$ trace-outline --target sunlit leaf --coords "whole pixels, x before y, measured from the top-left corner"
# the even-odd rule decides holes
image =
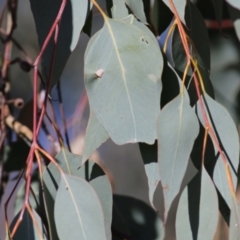
[[[211,122],[211,127],[216,135],[219,139],[224,151],[226,156],[230,159],[230,168],[234,186],[236,188],[237,181],[237,177],[236,175],[238,167],[239,161],[239,138],[237,130],[235,125],[227,110],[211,98],[206,94],[204,94],[205,109],[208,109],[210,114],[209,118]],[[228,180],[226,174],[226,169],[222,161],[223,161],[220,155],[214,170],[214,181],[218,189],[230,208],[231,204],[231,195],[229,189],[229,185]],[[200,103],[198,101],[197,106],[197,113],[201,122],[204,127],[205,125],[202,111],[200,107]],[[214,143],[215,151],[217,155],[218,149]],[[212,138],[213,144],[215,140]]]
[[[181,183],[185,173],[192,148],[195,140],[199,132],[199,124],[196,116],[193,110],[189,104],[188,98],[180,94],[163,108],[159,116],[157,127],[158,135],[158,158],[161,180],[162,184],[165,203],[165,217],[166,217],[172,202],[178,193],[180,189]],[[187,93],[185,90],[185,96]]]
[[[150,30],[143,30],[131,24],[127,24],[116,20],[107,19],[104,26],[95,39],[88,48],[89,49],[85,57],[85,83],[89,99],[91,109],[95,114],[100,123],[101,123],[115,143],[122,144],[129,142],[145,142],[151,144],[155,141],[156,135],[155,126],[159,110],[159,102],[161,89],[162,85],[160,80],[163,66],[162,56],[156,39],[153,39]]]
[[[108,240],[111,239],[111,232],[112,210],[112,193],[111,186],[107,177],[101,168],[95,163],[91,161],[87,161],[80,169],[78,169],[82,160],[81,156],[75,155],[71,153],[64,149],[56,156],[56,161],[57,159],[59,165],[63,171],[74,176],[80,177],[85,179],[90,182],[90,183],[95,190],[100,200],[103,209],[106,227],[107,237]],[[61,177],[61,175],[59,171],[53,163],[50,163],[43,173],[43,181],[46,186],[46,190],[48,195],[48,209],[50,213],[53,211],[50,206],[53,206],[53,201],[55,200],[56,194]]]
[[[199,240],[206,239],[213,239],[214,235],[216,231],[218,220],[218,199],[216,190],[212,181],[210,177],[206,171],[204,166],[184,190],[181,196],[177,211],[176,222],[176,231],[177,239],[182,239],[186,240],[195,239]]]
[[[115,19],[122,19],[128,16],[128,10],[126,6],[124,1],[122,0],[113,0],[113,5],[111,10],[112,14],[112,17]]]
[[[51,77],[51,87],[53,87],[59,80],[65,65],[71,53],[75,48],[77,44],[79,37],[81,31],[83,27],[86,20],[90,5],[88,0],[71,0],[66,2],[67,3],[62,16],[59,33],[56,52],[53,70]],[[42,1],[44,0],[30,0],[31,5],[31,9],[34,17],[38,38],[39,45],[42,47],[44,42],[51,27],[57,15],[61,5],[62,1],[60,0]],[[42,74],[45,81],[48,79],[52,58],[52,54],[54,43],[53,36],[43,56],[42,61]]]
[[[82,159],[82,164],[86,163],[85,162],[96,149],[109,138],[109,136],[107,132],[98,120],[93,112],[91,110],[87,128],[86,130],[86,134],[84,144],[84,149]]]
[[[62,174],[60,183],[57,192],[54,209],[54,214],[56,226],[59,237],[61,240],[78,239],[84,239],[82,240],[93,239],[106,240],[106,235],[104,223],[104,217],[102,208],[98,197],[91,185],[84,180],[80,178],[75,177],[64,174]]]
[[[185,0],[163,0],[164,3],[170,8],[172,12],[174,12],[174,8],[171,7],[171,1],[174,6],[182,22],[185,24],[185,10],[187,1]]]
[[[41,219],[37,213],[33,208],[32,211],[32,212],[34,219],[36,222],[34,223],[32,218],[29,212],[26,209],[23,215],[23,218],[13,238],[13,240],[44,240],[48,240],[46,230]],[[10,226],[10,231],[12,231],[19,217],[20,213],[20,211],[15,217],[12,222]]]

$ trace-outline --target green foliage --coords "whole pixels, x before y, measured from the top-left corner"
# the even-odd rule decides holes
[[[210,51],[208,31],[205,23],[204,14],[197,5],[205,0],[198,0],[197,4],[184,0],[161,0],[153,5],[155,9],[151,9],[150,1],[132,0],[105,0],[109,17],[95,0],[30,0],[40,49],[40,53],[33,64],[26,60],[30,70],[34,71],[33,111],[31,129],[19,124],[15,127],[16,121],[6,121],[10,114],[4,116],[2,107],[1,113],[7,127],[18,134],[18,141],[12,142],[6,137],[0,156],[3,160],[1,175],[1,195],[6,184],[3,176],[17,170],[23,170],[18,179],[23,178],[25,183],[25,197],[22,209],[9,225],[8,239],[89,240],[168,240],[168,224],[176,230],[176,238],[180,240],[213,240],[217,230],[220,213],[229,229],[229,240],[240,240],[240,208],[236,192],[238,183],[239,151],[239,135],[235,124],[227,110],[215,101],[213,88],[210,79]],[[68,139],[67,124],[64,115],[60,86],[61,75],[68,60],[82,36],[82,31],[91,37],[85,50],[84,61],[84,81],[90,109],[90,113],[85,136],[85,143],[82,156],[71,153],[70,144],[66,150],[64,139]],[[104,167],[100,160],[96,163],[89,158],[108,139],[119,145],[138,143],[148,183],[148,204],[136,198],[114,193],[114,180],[109,177],[109,166]],[[221,27],[223,17],[224,3],[239,37],[240,5],[236,0],[217,0],[212,2],[215,10],[217,24]],[[45,116],[53,127],[60,143],[61,149],[55,157],[52,152],[47,153],[39,143],[39,129],[44,130],[50,139],[52,132],[48,132],[44,119],[39,116]],[[53,101],[48,98],[48,93],[57,84],[65,137],[57,126],[57,122],[49,113],[47,106]],[[39,175],[39,193],[35,193],[31,187],[33,165],[38,165]],[[103,26],[92,36],[92,27],[95,11],[100,13],[104,21]],[[38,77],[44,81],[43,87],[47,93],[41,107],[37,105],[38,93]],[[15,44],[26,58],[26,54],[12,36],[15,24],[2,42],[7,50],[9,41]],[[8,109],[11,102],[5,90],[0,90],[3,97],[1,103]],[[8,12],[14,21],[14,6],[8,0]],[[12,60],[3,60],[7,66],[23,60],[19,58]],[[36,200],[36,209],[32,209],[29,199],[30,194]],[[188,165],[195,165],[196,174],[189,173]],[[152,24],[151,15],[152,11],[156,19]],[[173,225],[171,218],[175,213],[176,219]],[[30,132],[32,137],[28,139],[25,131]],[[1,63],[3,75],[6,66]],[[173,213],[176,203],[178,209]],[[162,205],[158,202],[162,196]],[[8,79],[8,75],[2,78]]]

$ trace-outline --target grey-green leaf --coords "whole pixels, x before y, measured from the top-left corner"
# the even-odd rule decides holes
[[[95,163],[91,161],[87,161],[80,169],[78,169],[82,160],[81,156],[75,155],[71,153],[64,149],[62,149],[60,153],[56,157],[56,161],[57,159],[59,165],[63,171],[74,176],[77,176],[88,180],[95,190],[98,195],[99,196],[104,213],[105,222],[107,235],[109,240],[111,239],[111,232],[112,210],[112,191],[111,186],[107,177],[99,166]],[[54,210],[50,208],[53,204],[54,199],[55,201],[56,194],[61,177],[60,172],[53,163],[50,163],[44,171],[43,176],[43,180],[46,187],[47,203],[50,214]],[[54,225],[53,230],[54,232]]]
[[[76,46],[79,38],[80,33],[84,25],[90,7],[89,0],[68,0],[63,13],[60,26],[58,39],[55,58],[53,70],[51,80],[51,87],[53,87],[59,80],[69,56]],[[48,1],[44,0],[30,0],[31,5],[31,9],[34,17],[38,38],[39,46],[41,48],[57,15],[61,5],[62,1],[60,0],[54,0]],[[52,58],[52,53],[54,45],[53,36],[49,44],[44,53],[42,59],[42,74],[45,81],[48,79]]]
[[[84,143],[84,147],[82,159],[82,163],[80,164],[84,164],[85,162],[97,148],[109,138],[109,136],[107,132],[102,125],[98,120],[93,112],[91,110],[87,128],[86,130],[86,134]]]
[[[204,166],[201,171],[196,175],[192,181],[198,181],[198,178],[201,177],[201,183],[200,199],[199,206],[197,202],[189,202],[189,195],[191,193],[186,186],[181,196],[178,207],[177,211],[176,222],[176,231],[177,239],[181,240],[182,239],[186,240],[195,239],[199,240],[206,239],[213,239],[216,231],[218,220],[218,199],[216,190],[212,181],[210,177],[206,171]],[[196,228],[194,232],[190,232],[194,230],[191,228],[194,224],[190,225],[190,215],[195,216],[195,218],[199,217],[199,219],[195,219],[191,218],[192,221],[198,222],[198,226],[194,226]],[[199,209],[198,213],[192,211],[197,209]]]
[[[27,210],[26,209],[23,215],[23,218],[13,238],[13,240],[44,240],[48,240],[46,230],[41,219],[37,213],[34,209],[32,209],[32,213],[35,219],[36,223],[34,223],[31,217],[31,216]],[[10,226],[10,231],[13,230],[14,227],[19,217],[20,213],[20,211],[15,217],[12,222]]]
[[[187,2],[186,0],[171,0],[179,16],[181,21],[186,25],[185,18],[185,10]],[[174,14],[174,9],[171,7],[170,0],[163,0],[163,1],[170,9]]]
[[[126,3],[133,13],[141,22],[145,23],[147,22],[146,17],[144,11],[143,1],[141,0],[125,0]]]
[[[105,240],[107,239],[105,230],[104,221],[103,211],[98,197],[94,190],[89,183],[82,179],[65,174],[61,174],[61,179],[59,187],[57,192],[54,209],[54,216],[56,224],[57,231],[60,239],[63,240],[75,239],[84,240],[90,240],[94,239]]]
[[[194,142],[199,132],[199,124],[196,116],[188,101],[188,98],[180,94],[174,99],[165,106],[160,113],[157,125],[158,139],[158,158],[161,180],[162,184],[165,203],[165,218],[169,210],[172,202],[178,193],[179,192],[182,180],[186,171],[190,155]],[[184,94],[187,94],[186,90]]]
[[[155,126],[160,109],[159,104],[160,95],[162,87],[161,80],[161,75],[163,67],[163,59],[156,39],[153,39],[150,30],[143,30],[136,26],[115,20],[107,19],[102,29],[94,41],[92,41],[88,47],[89,51],[85,55],[85,82],[91,110],[95,113],[96,117],[106,130],[115,143],[120,144],[124,144],[130,142],[145,142],[153,145],[156,138],[156,133]]]
[[[115,19],[122,19],[128,16],[128,10],[126,6],[124,1],[122,0],[113,0],[113,6],[111,10],[112,14],[112,17]]]
[[[209,117],[207,118],[211,119],[211,126],[214,131],[215,135],[219,136],[221,142],[225,151],[231,162],[231,166],[230,167],[234,185],[236,189],[237,179],[236,172],[237,172],[239,161],[239,138],[237,130],[235,124],[226,109],[219,104],[210,97],[205,93],[204,98],[208,107],[210,114],[211,118]],[[224,197],[230,208],[231,204],[231,197],[229,194],[229,188],[226,173],[225,166],[220,162],[224,160],[220,157],[217,162],[216,166],[214,170],[214,181],[221,194]],[[200,120],[203,126],[205,127],[205,122],[204,122],[202,110],[201,111],[199,100],[197,106],[197,113]],[[218,152],[217,148],[214,144],[215,150],[216,154]],[[213,143],[214,143],[214,139],[212,137]],[[235,169],[233,171],[232,167]]]

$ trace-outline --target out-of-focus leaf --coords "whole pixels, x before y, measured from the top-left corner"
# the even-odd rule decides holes
[[[113,208],[113,217],[112,228],[113,236],[121,237],[119,239],[148,240],[163,240],[165,235],[162,221],[160,219],[154,210],[149,206],[145,203],[141,201],[131,197],[126,196],[114,195],[113,200],[114,201]]]
[[[152,145],[150,145],[143,143],[139,143],[140,150],[143,160],[145,168],[145,170],[148,180],[149,194],[149,198],[151,205],[155,208],[153,203],[153,199],[155,191],[160,180],[160,176],[158,167],[157,156],[157,142],[155,141],[156,142]]]
[[[51,89],[59,80],[61,75],[69,56],[76,46],[79,38],[80,33],[83,27],[86,20],[87,15],[90,9],[90,4],[88,0],[84,0],[80,1],[76,0],[71,0],[66,2],[67,3],[63,13],[60,26],[55,58],[51,80]],[[42,1],[44,0],[30,0],[31,8],[35,22],[40,47],[42,47],[44,42],[51,27],[57,15],[61,5],[62,1],[60,0]],[[51,62],[52,58],[52,53],[54,45],[53,36],[43,56],[42,61],[42,67],[43,75],[45,82],[48,78],[51,65],[52,66]]]
[[[128,10],[126,6],[124,1],[122,0],[113,0],[113,5],[111,10],[112,14],[112,17],[115,19],[122,19],[128,16]]]
[[[36,222],[37,223],[34,223],[31,216],[27,210],[26,209],[23,215],[23,218],[13,238],[13,240],[44,240],[48,240],[46,230],[41,219],[37,213],[34,209],[32,209],[32,213]],[[12,222],[10,226],[10,231],[12,231],[19,217],[20,213],[20,211],[15,217]]]
[[[236,34],[239,40],[240,40],[240,9],[237,9],[228,4],[228,11],[230,15],[233,22]]]
[[[240,226],[239,222],[240,218],[240,206],[237,201],[232,201],[230,221],[229,230],[229,240],[240,240]]]
[[[211,122],[211,126],[215,134],[219,139],[221,148],[223,149],[225,154],[229,160],[232,178],[233,180],[234,188],[236,188],[237,180],[237,175],[236,175],[238,167],[239,161],[239,138],[237,130],[235,125],[227,110],[215,101],[204,92],[203,99],[205,104],[205,109],[208,109],[209,117],[208,117]],[[229,187],[224,164],[220,162],[223,161],[220,157],[217,161],[216,166],[214,172],[214,181],[218,189],[223,197],[227,203],[230,208],[231,205],[231,195],[229,191]],[[198,101],[197,106],[197,113],[200,120],[203,126],[205,127],[205,124],[202,111],[200,107],[200,103]],[[218,150],[214,143],[215,152],[217,155]],[[213,143],[214,141],[213,137],[212,139]]]
[[[57,191],[55,203],[54,208],[54,216],[57,230],[60,240],[79,239],[93,239],[106,240],[106,232],[104,224],[104,218],[103,211],[101,206],[100,201],[96,193],[89,183],[84,180],[84,179],[67,175],[68,174],[61,174],[61,180]]]
[[[185,21],[185,10],[187,2],[186,0],[171,0],[181,20],[184,24],[186,24]],[[169,0],[163,0],[164,3],[170,8],[173,13],[174,13],[174,10],[171,6],[171,4]]]
[[[240,10],[240,2],[235,0],[226,0],[231,6],[239,10]]]
[[[152,39],[152,33],[147,28],[143,30],[131,24],[127,24],[116,20],[107,19],[101,31],[89,47],[88,54],[85,54],[85,83],[89,99],[91,109],[95,114],[99,121],[107,131],[111,138],[118,144],[124,144],[130,142],[145,142],[150,144],[154,143],[156,136],[155,126],[159,110],[159,102],[162,85],[160,80],[163,66],[162,56],[156,39]]]
[[[84,147],[82,159],[82,163],[80,164],[84,164],[85,162],[97,148],[109,138],[109,136],[107,132],[98,120],[93,112],[91,110],[90,115],[86,132]]]
[[[25,167],[26,163],[26,161],[29,151],[29,147],[23,140],[19,139],[18,141],[10,143],[10,144],[4,147],[4,153],[3,157],[4,167],[4,171],[9,172],[13,171],[17,171],[21,170]]]
[[[158,139],[158,158],[161,180],[163,188],[164,199],[165,203],[165,218],[166,218],[172,202],[178,193],[180,189],[181,183],[185,173],[192,148],[195,140],[199,132],[199,124],[196,116],[193,110],[189,104],[188,98],[180,94],[174,99],[165,106],[160,113],[157,125]],[[183,95],[187,95],[186,90]],[[191,131],[189,131],[189,127],[191,127]]]
[[[222,18],[223,12],[223,6],[224,0],[211,0],[214,7],[214,9],[217,21],[218,21],[219,27],[220,29],[221,27]]]
[[[138,1],[140,0],[124,0],[130,9],[133,13],[141,22],[145,23],[147,22],[146,17],[144,11],[144,7],[143,2],[142,0]]]
[[[106,226],[106,230],[108,238],[107,239],[111,239],[111,232],[110,227],[111,229],[112,213],[112,193],[111,186],[107,177],[101,168],[95,163],[91,161],[87,161],[80,169],[78,169],[80,164],[82,160],[80,156],[71,153],[64,149],[56,156],[57,162],[63,171],[74,176],[80,177],[85,179],[90,182],[90,183],[95,190],[100,200],[103,209]],[[46,191],[48,202],[48,207],[49,213],[53,213],[53,209],[51,207],[55,198],[61,176],[59,171],[53,163],[50,163],[44,171],[43,176],[43,180],[46,187]]]
[[[177,239],[192,240],[213,239],[214,235],[216,231],[218,220],[218,200],[216,190],[212,181],[210,177],[206,171],[204,166],[184,190],[181,196],[177,211],[176,222],[176,231]]]

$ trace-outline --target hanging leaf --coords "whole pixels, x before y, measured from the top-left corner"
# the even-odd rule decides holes
[[[239,10],[240,10],[240,2],[235,0],[226,0],[231,6]]]
[[[107,19],[104,26],[95,40],[90,43],[88,52],[85,56],[85,83],[89,99],[91,109],[95,114],[100,123],[101,123],[115,143],[120,144],[124,144],[128,142],[145,142],[153,145],[156,136],[155,125],[159,111],[159,103],[161,88],[161,81],[160,81],[163,65],[161,53],[156,40],[152,38],[152,33],[147,29],[143,30],[138,27],[115,20]]]
[[[107,132],[98,120],[93,112],[91,110],[89,119],[88,124],[86,131],[83,154],[82,159],[82,163],[80,164],[84,164],[86,161],[97,148],[109,138],[109,136]]]
[[[113,237],[117,236],[121,239],[152,240],[164,240],[164,229],[162,221],[156,213],[150,206],[143,202],[137,199],[131,197],[118,195],[114,195],[113,200],[114,201],[113,208],[113,218],[112,227]]]
[[[91,185],[84,180],[80,178],[75,177],[64,174],[61,174],[61,180],[57,192],[54,209],[54,214],[56,226],[59,237],[61,240],[78,239],[93,239],[106,240],[106,235],[104,223],[104,217],[102,208],[98,197]]]
[[[117,19],[122,19],[128,16],[128,10],[126,6],[124,1],[122,0],[113,0],[113,5],[111,10],[112,16],[112,18]]]
[[[28,211],[26,209],[25,211],[21,222],[13,238],[13,240],[44,240],[48,240],[46,230],[41,219],[37,213],[33,208],[32,211],[32,212],[34,219],[36,222],[34,223],[32,218]],[[20,214],[20,211],[15,217],[12,222],[10,226],[11,233],[15,225],[16,224]]]
[[[155,141],[156,142],[152,145],[150,145],[143,143],[139,143],[140,150],[143,160],[145,168],[145,171],[148,179],[149,195],[149,199],[151,204],[154,209],[153,199],[155,191],[160,180],[160,176],[159,171],[157,160],[157,142]]]
[[[239,225],[240,219],[240,206],[237,201],[232,201],[230,221],[229,228],[229,240],[240,240],[240,223]]]
[[[215,101],[204,92],[203,99],[205,103],[205,109],[208,109],[209,117],[208,117],[211,122],[211,127],[214,131],[215,135],[218,136],[221,145],[227,158],[229,159],[231,173],[233,181],[234,187],[236,190],[237,179],[237,175],[236,175],[238,167],[239,159],[239,138],[237,130],[235,125],[227,110]],[[227,203],[230,208],[231,205],[231,195],[229,192],[229,186],[226,174],[226,170],[224,164],[220,162],[223,161],[221,157],[217,161],[216,166],[214,172],[214,181],[218,189],[223,197]],[[199,101],[197,104],[197,113],[200,120],[203,126],[205,127],[205,124]],[[214,143],[215,155],[218,151]],[[213,137],[212,139],[213,143],[214,141]]]
[[[80,169],[78,169],[80,164],[82,160],[80,156],[71,153],[64,149],[56,156],[57,162],[63,171],[74,176],[80,177],[85,179],[90,182],[90,183],[95,190],[100,200],[103,209],[108,239],[109,240],[111,239],[111,232],[112,210],[112,193],[111,186],[107,177],[101,168],[95,163],[91,161],[87,161]],[[58,183],[60,182],[61,176],[59,171],[53,163],[50,163],[44,171],[43,176],[43,180],[46,187],[46,193],[48,201],[48,212],[53,214],[53,209],[50,207],[53,206],[53,201],[55,200],[56,194],[58,187]]]
[[[185,0],[163,0],[164,3],[170,8],[173,13],[174,13],[174,9],[172,9],[171,5],[171,1],[173,6],[174,5],[175,8],[181,21],[185,24],[186,24],[185,21],[185,10],[187,1]]]
[[[177,239],[191,240],[194,239],[198,240],[207,239],[213,239],[216,231],[218,220],[218,200],[216,190],[212,181],[210,177],[206,171],[204,166],[184,190],[181,195],[180,200],[178,206],[176,218],[176,231]]]
[[[163,188],[164,199],[165,203],[165,219],[170,208],[172,202],[178,193],[180,189],[181,183],[185,173],[192,148],[195,140],[198,135],[199,131],[199,124],[197,118],[189,104],[188,98],[180,94],[174,99],[165,106],[160,113],[157,125],[158,139],[158,158],[161,180]],[[187,95],[186,90],[183,94]],[[189,127],[191,127],[191,131],[189,131]]]
[[[146,17],[144,11],[144,7],[143,2],[142,0],[138,1],[140,0],[124,0],[125,2],[136,17],[137,18],[142,22],[145,23],[147,22]]]
[[[54,65],[51,80],[51,89],[59,80],[65,65],[71,53],[75,48],[77,44],[79,37],[81,31],[83,27],[90,9],[90,5],[88,0],[84,0],[80,1],[76,0],[71,0],[66,2],[67,3],[63,13],[60,25]],[[42,1],[44,0],[30,0],[32,13],[34,18],[40,48],[42,47],[44,42],[51,27],[54,22],[60,8],[62,1],[60,0]],[[44,80],[47,81],[51,65],[54,43],[53,36],[42,58],[42,68]]]

